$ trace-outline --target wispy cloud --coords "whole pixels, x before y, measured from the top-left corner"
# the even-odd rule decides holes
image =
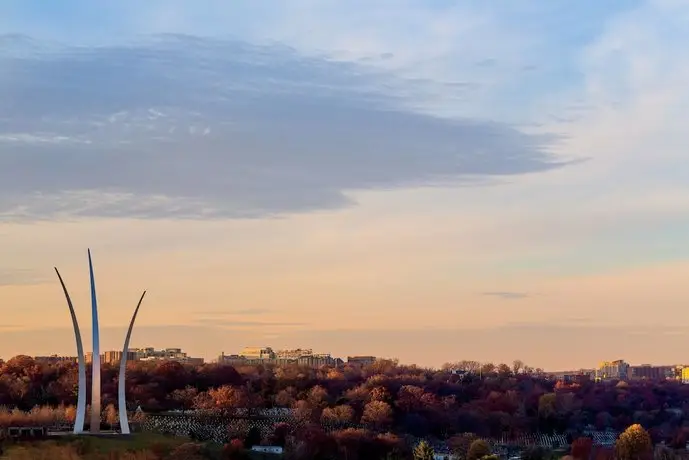
[[[208,317],[195,318],[193,322],[198,325],[224,328],[225,329],[253,327],[297,327],[304,326],[308,323],[300,322],[263,321],[251,321],[241,320],[223,319],[215,317]]]
[[[495,291],[491,292],[482,292],[482,296],[495,297],[506,300],[515,300],[524,299],[530,297],[531,295],[527,293],[522,292],[504,291]]]
[[[47,273],[32,269],[0,269],[0,287],[5,286],[33,285],[42,284],[49,281]]]
[[[267,314],[272,312],[272,310],[266,308],[262,308],[256,307],[258,308],[225,309],[209,310],[197,312],[195,313],[201,316],[219,317],[234,316],[245,316],[262,315]]]

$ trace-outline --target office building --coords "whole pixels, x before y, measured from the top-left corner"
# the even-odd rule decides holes
[[[227,355],[221,353],[216,362],[220,364],[236,366],[249,365],[286,365],[295,364],[301,366],[313,368],[317,368],[325,366],[339,366],[343,364],[342,360],[338,358],[334,358],[329,354],[314,354],[312,349],[306,349],[278,350],[276,353],[271,347],[246,347],[238,354]]]
[[[372,356],[349,356],[347,359],[347,363],[350,364],[362,366],[365,366],[373,364],[377,359],[376,357]]]
[[[653,380],[657,381],[659,380],[674,379],[676,376],[676,366],[656,366],[648,364],[644,364],[640,365],[629,366],[629,378],[636,380]]]
[[[61,362],[77,362],[77,357],[71,356],[67,356],[52,355],[48,356],[35,356],[34,359],[36,362],[53,364]]]
[[[273,350],[269,347],[246,347],[238,354],[248,360],[266,360],[275,359],[276,355]]]
[[[596,370],[596,380],[602,381],[607,380],[626,380],[629,376],[629,364],[620,359],[621,360],[609,361],[605,361],[601,363]]]

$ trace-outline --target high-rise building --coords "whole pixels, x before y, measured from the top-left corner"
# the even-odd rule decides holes
[[[682,367],[681,375],[682,383],[689,383],[689,366],[686,366]]]
[[[628,378],[629,374],[629,364],[620,359],[621,360],[609,361],[605,361],[600,364],[596,370],[596,380],[624,380]]]
[[[647,364],[629,366],[629,378],[637,380],[663,380],[675,378],[676,373],[675,366],[658,366]]]

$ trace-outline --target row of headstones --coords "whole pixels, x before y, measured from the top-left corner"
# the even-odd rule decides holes
[[[186,417],[179,417],[155,416],[146,418],[140,428],[145,431],[150,431],[178,436],[187,436],[202,441],[211,441],[219,443],[224,443],[228,441],[228,434],[232,431],[240,432],[247,431],[254,427],[258,429],[262,436],[266,436],[272,433],[275,422],[270,420],[259,420],[248,422],[238,420],[223,421],[222,419],[214,420],[201,420],[196,418]]]
[[[537,434],[535,435],[530,435],[522,436],[516,439],[501,438],[496,440],[488,441],[493,444],[506,445],[531,446],[549,447],[562,447],[568,445],[567,435],[559,435]]]
[[[230,420],[220,418],[216,419],[202,419],[195,417],[169,416],[152,416],[146,418],[140,428],[145,431],[150,431],[179,436],[191,436],[201,440],[211,440],[217,442],[227,442],[228,433],[233,431],[240,433],[256,427],[263,436],[268,436],[273,432],[275,425],[281,422],[286,422],[293,426],[299,425],[294,421],[289,421],[280,419]],[[348,428],[360,428],[359,424],[350,423],[346,424],[322,424],[322,428],[326,431],[333,431]]]

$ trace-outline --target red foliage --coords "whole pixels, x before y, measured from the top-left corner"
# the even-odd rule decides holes
[[[128,366],[127,385],[129,403],[150,412],[178,409],[205,409],[237,412],[279,407],[294,409],[299,422],[278,429],[267,439],[284,444],[293,437],[297,445],[322,444],[318,450],[325,455],[353,442],[351,431],[331,436],[318,427],[328,425],[328,429],[367,426],[372,431],[358,432],[357,443],[373,448],[384,442],[375,434],[383,432],[429,436],[444,440],[468,431],[483,436],[510,436],[535,432],[580,432],[592,422],[600,429],[611,428],[620,432],[633,422],[640,421],[657,441],[663,440],[681,448],[689,439],[689,430],[681,427],[682,416],[689,413],[689,387],[678,382],[629,382],[625,385],[584,381],[574,384],[562,384],[543,377],[522,372],[515,376],[504,366],[483,366],[481,373],[457,375],[447,370],[432,370],[385,361],[369,367],[349,366],[338,368],[311,369],[297,366],[244,366],[240,368],[212,364],[195,367],[171,363],[135,362]],[[27,356],[17,356],[0,365],[0,405],[27,411],[36,406],[75,405],[76,363],[44,363]],[[103,370],[103,406],[117,403],[117,367],[105,366]],[[577,439],[572,445],[573,456],[578,460],[604,459],[610,453],[600,448],[591,449],[586,440]],[[539,400],[547,394],[551,403],[547,417],[539,416]],[[7,412],[0,415],[0,424],[21,417]],[[26,415],[25,419],[37,424],[40,417]],[[468,360],[465,367],[474,369]]]
[[[571,456],[576,460],[588,460],[590,459],[593,447],[593,439],[586,437],[581,437],[574,440],[571,445]]]

